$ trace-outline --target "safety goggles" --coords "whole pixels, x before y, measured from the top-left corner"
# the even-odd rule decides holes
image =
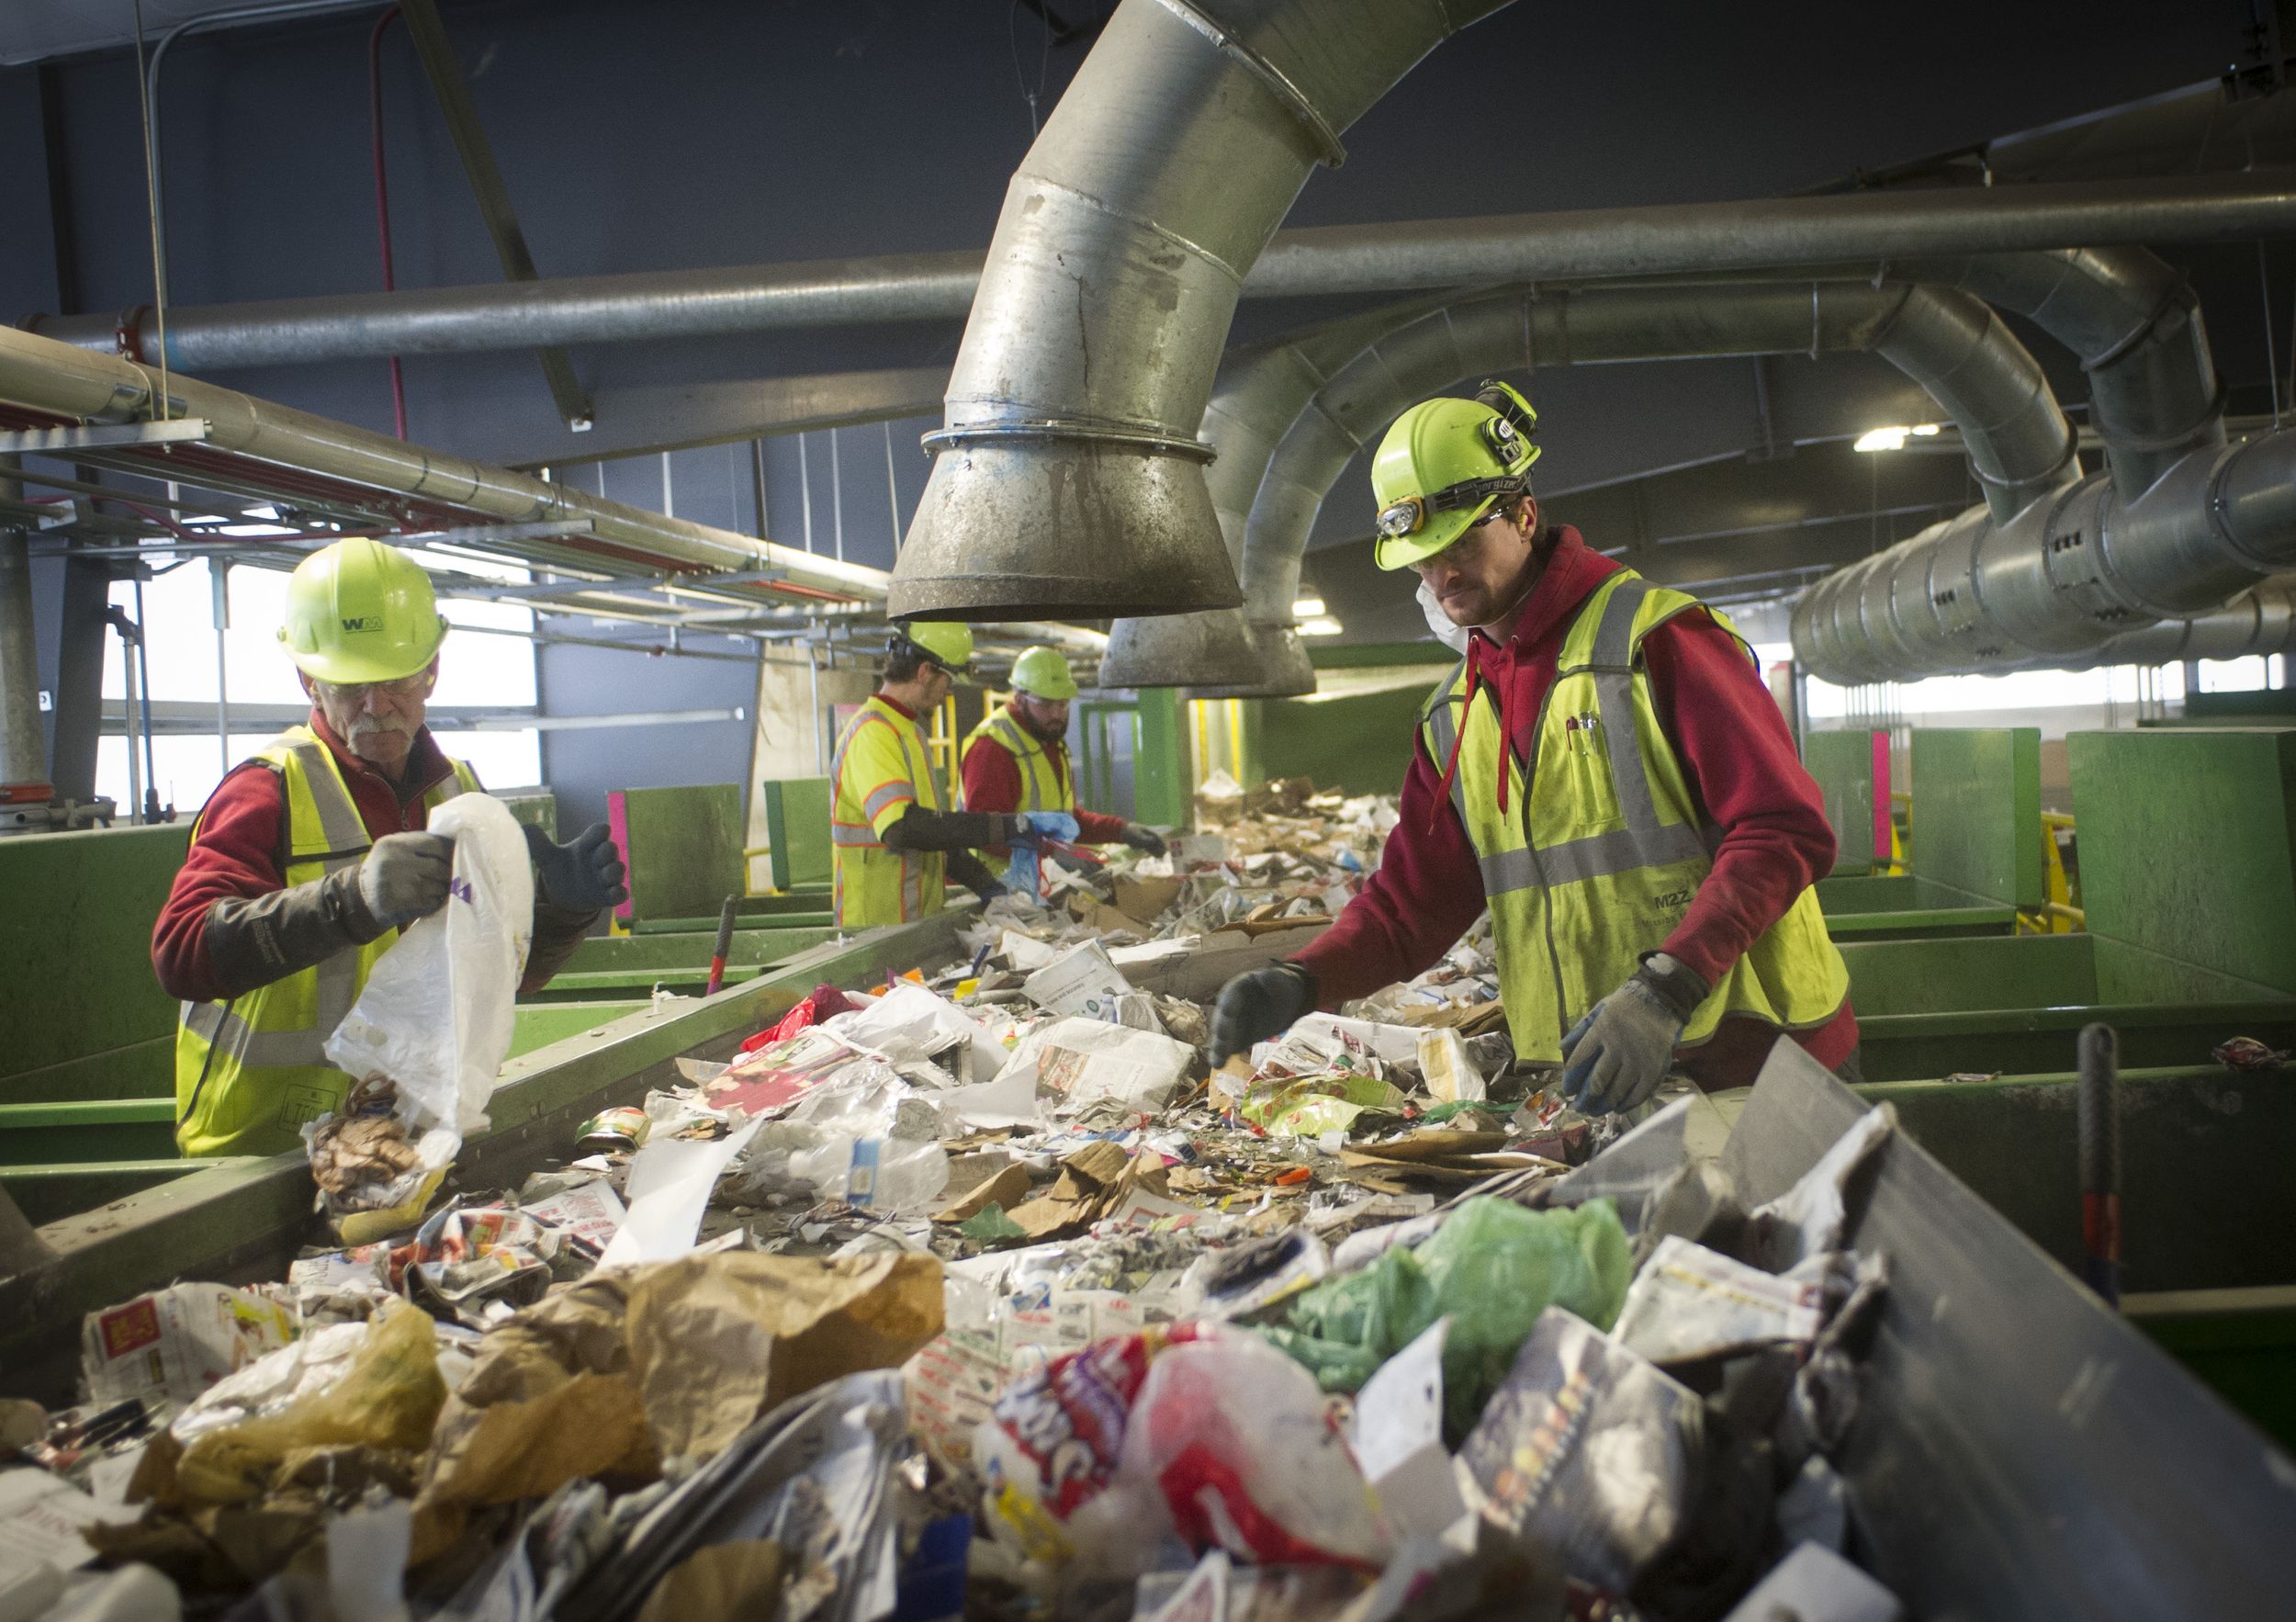
[[[313,685],[327,696],[345,704],[358,704],[372,694],[401,702],[425,698],[434,684],[435,673],[427,669],[403,678],[370,682],[337,682],[313,679]]]
[[[1525,484],[1519,477],[1506,476],[1467,480],[1425,496],[1405,497],[1380,509],[1374,524],[1379,534],[1390,538],[1401,538],[1424,527],[1438,513],[1478,506],[1491,497],[1520,493]]]

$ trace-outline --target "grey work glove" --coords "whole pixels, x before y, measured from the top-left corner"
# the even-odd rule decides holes
[[[369,913],[386,926],[402,926],[439,909],[447,899],[454,848],[453,839],[428,832],[406,832],[384,836],[371,846],[358,871],[359,895]]]
[[[1629,1109],[1649,1098],[1666,1075],[1682,1031],[1708,989],[1695,972],[1664,953],[1653,953],[1616,991],[1593,1006],[1566,1034],[1560,1046],[1565,1064],[1561,1083],[1565,1098],[1583,1114],[1597,1115]]]
[[[627,901],[626,868],[611,838],[607,823],[591,824],[567,845],[555,844],[539,828],[528,825],[523,831],[544,897],[554,905],[570,911],[597,911]]]
[[[1221,988],[1213,1017],[1214,1064],[1221,1064],[1238,1053],[1248,1053],[1254,1044],[1285,1031],[1299,1019],[1315,1008],[1321,993],[1316,977],[1298,963],[1282,962],[1236,976]]]
[[[1151,856],[1161,857],[1166,853],[1166,844],[1163,837],[1154,829],[1143,824],[1129,821],[1124,826],[1121,835],[1122,842]]]

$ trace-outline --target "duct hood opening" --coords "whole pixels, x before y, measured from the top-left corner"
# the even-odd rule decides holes
[[[1244,600],[1204,477],[1211,451],[1196,438],[1243,282],[1317,162],[1340,162],[1338,137],[1428,51],[1504,0],[1124,0],[1010,184],[950,384],[934,467],[894,572],[888,607],[895,615],[949,618],[1162,615],[1238,607]]]

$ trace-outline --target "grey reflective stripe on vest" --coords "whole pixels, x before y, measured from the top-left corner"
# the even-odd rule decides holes
[[[1634,621],[1653,584],[1638,577],[1622,581],[1606,600],[1587,665],[1572,667],[1570,673],[1588,672],[1596,686],[1601,732],[1625,828],[1536,849],[1510,850],[1480,859],[1486,895],[1597,878],[1709,856],[1720,846],[1720,829],[1660,821],[1638,744],[1633,669]]]
[[[1719,828],[1698,829],[1680,823],[1650,830],[1624,828],[1537,848],[1536,866],[1530,849],[1514,849],[1479,859],[1486,895],[1537,887],[1541,871],[1548,884],[1569,883],[1710,856],[1720,843]]]
[[[1633,624],[1646,597],[1654,589],[1649,581],[1635,577],[1614,589],[1596,629],[1589,669],[1596,689],[1603,736],[1626,832],[1657,836],[1666,831],[1659,817],[1638,742],[1634,693]],[[1693,830],[1683,829],[1695,845]]]
[[[1436,749],[1434,766],[1439,779],[1449,761],[1458,734],[1458,725],[1457,713],[1460,707],[1453,694],[1440,699],[1427,719],[1435,734]],[[1448,794],[1464,827],[1469,826],[1465,783],[1461,773],[1452,772]]]
[[[184,1026],[242,1067],[268,1068],[325,1064],[323,1044],[351,1009],[357,990],[359,948],[337,952],[315,965],[315,1022],[310,1029],[256,1031],[231,1010],[233,1004],[187,1002],[183,1005]],[[315,807],[327,851],[318,856],[295,857],[291,827],[289,861],[317,861],[328,873],[362,860],[371,843],[365,824],[322,744],[298,741],[287,747],[296,755]],[[460,793],[459,776],[449,776],[450,793]]]
[[[1022,729],[1008,711],[1001,710],[990,719],[988,731],[1014,760],[1017,772],[1022,780],[1024,801],[1032,801],[1019,807],[1022,811],[1055,810],[1051,799],[1058,787],[1048,748]]]

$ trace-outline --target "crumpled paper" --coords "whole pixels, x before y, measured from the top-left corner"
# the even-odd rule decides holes
[[[916,1253],[881,1254],[829,1261],[737,1252],[684,1258],[637,1270],[630,1282],[627,1329],[630,1360],[654,1435],[664,1457],[709,1458],[743,1432],[756,1418],[789,1398],[860,1369],[896,1368],[940,1331],[944,1317],[939,1260]]]

